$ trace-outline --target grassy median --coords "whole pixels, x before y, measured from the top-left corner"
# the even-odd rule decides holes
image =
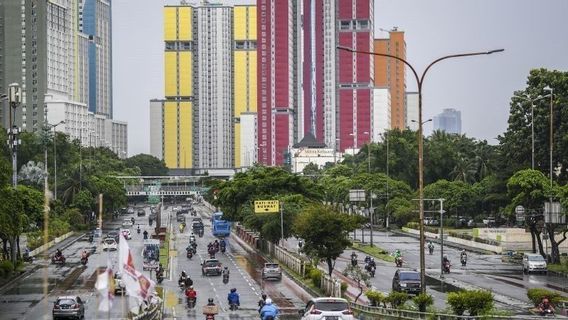
[[[366,244],[357,243],[353,243],[352,248],[363,252],[373,257],[389,262],[394,262],[394,257],[390,255],[387,251],[375,245],[371,247],[370,245]]]
[[[169,270],[169,241],[170,241],[169,237],[169,233],[166,233],[165,240],[163,243],[163,246],[160,247],[160,254],[159,261],[162,265],[165,270]]]

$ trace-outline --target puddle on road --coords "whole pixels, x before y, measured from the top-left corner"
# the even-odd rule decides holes
[[[452,292],[456,292],[460,290],[462,290],[461,289],[453,285],[439,279],[434,278],[427,276],[426,277],[426,284],[428,288],[444,293]]]

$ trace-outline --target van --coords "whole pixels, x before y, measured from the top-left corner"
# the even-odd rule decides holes
[[[528,253],[524,253],[522,262],[523,266],[523,273],[540,272],[547,273],[547,263],[545,259],[540,254]]]

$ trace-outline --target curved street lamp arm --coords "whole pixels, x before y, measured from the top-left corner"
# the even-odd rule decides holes
[[[424,80],[425,76],[431,67],[435,64],[444,60],[455,58],[471,56],[484,55],[488,55],[494,53],[502,52],[505,50],[503,49],[496,49],[498,50],[494,50],[482,52],[467,53],[450,55],[439,58],[430,63],[426,68],[423,73],[419,81],[419,86],[421,87]]]
[[[365,51],[361,51],[353,50],[352,48],[341,46],[337,46],[337,50],[338,49],[354,53],[358,53],[372,55],[381,56],[386,57],[393,58],[402,62],[410,68],[414,75],[418,84],[420,85],[420,79],[417,72],[411,64],[405,60],[399,57],[392,55],[380,53],[371,52]]]

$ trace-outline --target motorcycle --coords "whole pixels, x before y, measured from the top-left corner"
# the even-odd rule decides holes
[[[53,256],[51,260],[53,264],[65,264],[66,258],[62,255],[58,256]]]
[[[428,248],[430,256],[431,255],[432,255],[434,251],[434,247],[433,246],[429,246]]]
[[[397,267],[402,267],[403,263],[403,259],[401,257],[397,257],[396,259],[395,257],[395,263]]]
[[[189,260],[190,259],[193,257],[193,253],[191,249],[189,250],[187,250],[186,252],[186,256]]]
[[[370,267],[368,271],[371,277],[374,277],[375,273],[375,267]]]
[[[215,315],[213,314],[206,314],[206,316],[205,320],[215,320]]]
[[[462,258],[460,262],[461,262],[462,267],[465,267],[467,263],[467,259],[466,258]]]
[[[188,296],[187,300],[188,308],[193,309],[195,307],[196,303],[196,298],[189,298]]]
[[[141,230],[139,226],[137,229],[137,233],[140,234],[141,232]]]
[[[88,240],[91,244],[94,240],[94,238],[92,234],[90,235],[89,236]]]
[[[364,264],[368,264],[371,260],[371,257],[370,256],[366,256],[364,262],[366,263]]]
[[[230,309],[231,311],[235,311],[238,310],[239,307],[238,306],[236,303],[231,303],[230,305]]]
[[[223,274],[223,283],[226,284],[229,282],[229,274]]]
[[[225,245],[221,245],[220,248],[222,253],[225,253],[226,249],[226,246]]]
[[[160,272],[156,274],[156,279],[158,284],[161,284],[163,282],[164,278],[164,277],[163,273]]]
[[[540,310],[539,312],[541,316],[546,317],[554,317],[554,311],[550,308],[546,308],[548,309]]]
[[[443,268],[443,272],[446,273],[450,273],[450,269],[451,265],[449,261],[448,261],[444,263]]]
[[[80,261],[83,266],[85,266],[88,262],[88,254],[87,256],[83,256]]]
[[[353,267],[357,266],[357,259],[354,257],[351,258],[351,263]]]

